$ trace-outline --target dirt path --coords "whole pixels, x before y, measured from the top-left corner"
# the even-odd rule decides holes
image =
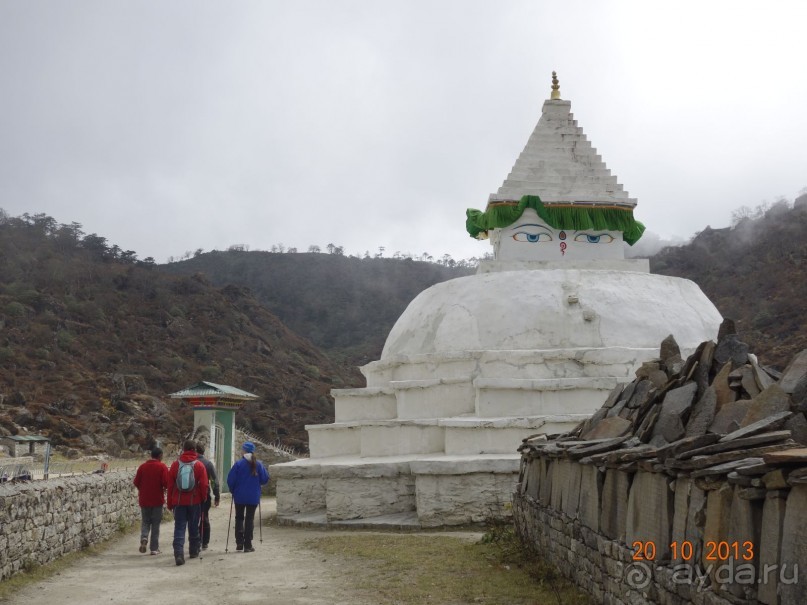
[[[347,571],[338,560],[331,560],[306,548],[303,543],[314,537],[336,532],[280,527],[263,527],[263,543],[259,542],[257,519],[254,544],[256,552],[247,554],[236,552],[232,530],[227,555],[225,549],[230,500],[223,495],[220,508],[211,510],[212,535],[209,549],[202,553],[202,560],[186,558],[185,566],[176,567],[172,553],[173,522],[163,522],[160,535],[161,556],[139,554],[139,529],[118,539],[102,554],[89,557],[47,580],[27,587],[6,602],[19,605],[33,605],[123,603],[158,603],[177,604],[207,602],[220,604],[263,603],[282,605],[373,605],[367,595],[358,594],[350,586],[353,570]],[[275,499],[262,500],[264,518],[274,512]]]

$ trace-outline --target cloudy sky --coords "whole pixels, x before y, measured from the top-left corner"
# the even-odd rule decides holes
[[[278,243],[299,248],[334,243],[351,255],[379,249],[467,258],[489,252],[489,246],[465,235],[465,208],[482,207],[502,183],[536,123],[555,69],[579,124],[638,205],[635,216],[663,238],[686,238],[707,226],[728,226],[733,209],[797,196],[807,185],[806,2],[680,1],[377,0],[202,1],[0,0],[0,207],[11,215],[43,212],[63,223],[75,222],[125,249],[161,262],[196,249],[225,249],[234,243],[265,250]]]

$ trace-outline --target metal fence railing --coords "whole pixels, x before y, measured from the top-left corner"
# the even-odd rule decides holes
[[[293,448],[277,441],[273,443],[268,443],[258,436],[242,426],[236,426],[236,430],[242,433],[246,438],[255,443],[261,444],[264,448],[272,450],[279,454],[289,458],[290,459],[296,459],[302,456]]]
[[[46,468],[44,463],[0,463],[0,483],[11,482],[15,483],[63,477],[110,472],[129,471],[135,471],[140,461],[122,460],[99,463],[83,461],[69,462],[50,462]]]
[[[51,458],[49,447],[47,447],[44,461],[34,461],[29,457],[23,462],[10,458],[0,459],[0,484],[10,482],[16,483],[62,477],[120,471],[135,471],[143,461],[138,459],[82,460],[69,461],[60,460],[56,461]],[[268,443],[258,436],[242,427],[236,427],[246,438],[263,446],[290,460],[298,458],[302,455],[292,448],[279,442]]]

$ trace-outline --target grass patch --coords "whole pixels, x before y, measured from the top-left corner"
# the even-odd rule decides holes
[[[450,605],[479,604],[532,605],[536,604],[581,605],[591,602],[588,597],[558,575],[551,566],[544,563],[534,553],[522,548],[513,533],[492,535],[489,531],[482,541],[445,533],[427,535],[409,534],[359,533],[310,539],[307,546],[355,565],[356,573],[345,571],[356,588],[373,594],[379,605],[394,605],[412,603],[430,603]]]

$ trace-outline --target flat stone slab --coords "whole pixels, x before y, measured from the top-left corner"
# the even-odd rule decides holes
[[[741,385],[744,390],[753,398],[760,394],[761,390],[754,374],[753,368],[750,364],[746,364],[742,369]]]
[[[751,400],[740,400],[726,403],[718,409],[714,420],[707,431],[720,434],[727,434],[739,429],[751,405]]]
[[[800,468],[793,471],[788,475],[787,480],[789,485],[803,484],[807,483],[807,468]]]
[[[779,468],[763,475],[762,482],[766,489],[787,489],[788,485],[787,478],[788,474],[785,468]]]
[[[731,334],[720,340],[715,350],[714,357],[718,364],[723,364],[731,361],[734,368],[740,367],[746,363],[748,359],[748,352],[749,348],[747,344],[739,340],[736,334]]]
[[[763,391],[773,384],[775,384],[774,378],[767,372],[754,360],[752,360],[752,365],[755,379],[759,388]]]
[[[633,461],[656,457],[659,450],[649,445],[645,444],[639,446],[627,448],[608,453],[606,461],[611,464],[620,464]]]
[[[620,437],[627,434],[632,427],[632,423],[628,420],[617,416],[613,416],[602,419],[598,422],[585,433],[582,437],[588,440],[602,438],[613,438]]]
[[[677,458],[682,459],[690,457],[689,452],[700,449],[715,443],[719,440],[720,436],[712,433],[702,435],[682,438],[662,448],[658,449],[658,458],[662,462],[668,458]]]
[[[384,515],[368,518],[333,521],[328,521],[324,511],[286,516],[277,515],[276,520],[279,525],[302,527],[368,529],[414,530],[418,530],[423,528],[415,511]]]
[[[661,404],[661,409],[652,434],[652,438],[661,437],[667,442],[676,441],[685,435],[683,416],[689,411],[697,391],[697,383],[691,382],[683,386],[667,392]]]
[[[741,438],[753,435],[767,429],[772,429],[782,425],[793,414],[789,411],[782,411],[745,426],[724,436],[720,441],[723,442],[735,441]]]
[[[793,439],[798,443],[805,445],[807,445],[807,420],[802,413],[796,413],[785,421],[784,429],[791,431]]]
[[[571,449],[579,447],[586,447],[613,441],[613,438],[602,438],[598,439],[580,439],[564,441],[558,441],[554,442],[555,447],[562,449]]]
[[[502,473],[518,472],[521,456],[515,452],[511,454],[446,455],[434,454],[417,454],[398,456],[364,458],[357,456],[343,456],[317,459],[303,458],[291,462],[272,465],[268,470],[275,477],[279,479],[312,478],[325,476],[336,478],[368,478],[391,477],[415,473],[430,474],[439,474]]]
[[[774,443],[783,441],[791,437],[790,431],[785,430],[761,434],[743,438],[726,441],[722,439],[716,443],[688,451],[679,456],[679,459],[683,459],[690,458],[697,455],[707,455],[754,446],[770,443]]]
[[[582,444],[568,450],[569,456],[573,458],[581,458],[610,451],[619,447],[630,438],[630,435],[623,435],[625,436],[596,443]]]
[[[750,466],[744,467],[736,471],[738,474],[743,475],[755,477],[760,477],[769,472],[776,470],[776,466],[771,465],[764,463],[757,464]]]
[[[787,449],[780,444],[766,446],[749,449],[744,448],[737,450],[728,451],[706,456],[696,456],[687,460],[667,459],[665,463],[665,467],[677,470],[695,470],[749,457],[760,457],[765,453],[777,451],[783,451]]]
[[[795,448],[781,451],[775,451],[768,453],[763,456],[765,464],[784,464],[807,463],[807,448]]]
[[[786,367],[778,384],[783,391],[787,393],[792,394],[799,382],[807,375],[807,348],[795,356]]]
[[[790,411],[791,405],[791,400],[788,394],[776,384],[772,384],[753,398],[750,406],[740,426],[745,427],[770,417],[778,413]]]
[[[717,404],[716,408],[718,412],[727,404],[734,402],[736,399],[736,392],[730,388],[728,382],[728,377],[731,371],[731,363],[726,363],[714,378],[711,385],[715,390],[717,398]]]
[[[702,396],[693,407],[687,424],[685,433],[686,437],[691,437],[705,434],[713,422],[717,411],[717,395],[713,387],[707,387],[703,392]]]
[[[722,475],[743,467],[761,463],[764,459],[760,458],[743,458],[743,459],[727,462],[694,471],[690,474],[694,478],[715,475]]]
[[[751,476],[744,475],[740,475],[736,469],[730,472],[729,472],[726,478],[729,483],[733,485],[738,485],[744,487],[749,487],[754,485],[754,481]]]

